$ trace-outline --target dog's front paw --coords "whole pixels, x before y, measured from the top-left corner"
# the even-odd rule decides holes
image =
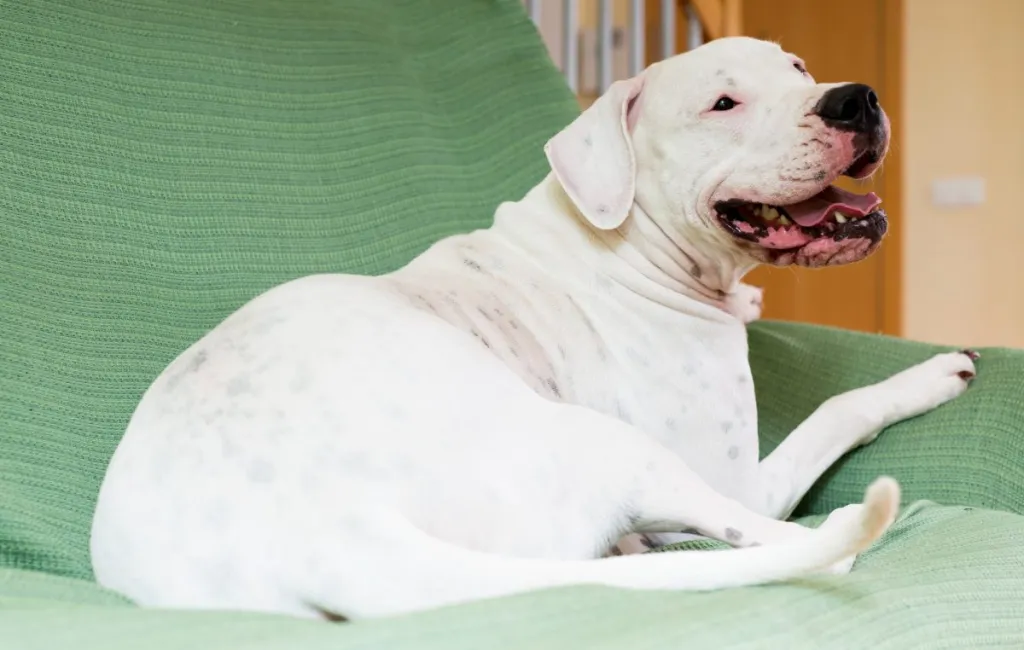
[[[894,405],[895,415],[893,422],[919,415],[935,408],[963,394],[976,374],[975,362],[980,356],[977,352],[970,350],[939,354],[924,362],[903,371],[883,382],[887,388]]]
[[[745,324],[758,320],[762,314],[763,306],[763,289],[746,284],[741,283],[736,286],[734,291],[725,297],[725,310]]]

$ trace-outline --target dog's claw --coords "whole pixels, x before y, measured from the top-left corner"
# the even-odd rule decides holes
[[[964,349],[959,352],[969,357],[973,361],[980,359],[980,355],[977,351],[969,349]]]

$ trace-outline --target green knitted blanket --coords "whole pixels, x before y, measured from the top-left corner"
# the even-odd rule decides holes
[[[866,483],[881,472],[898,477],[914,506],[848,578],[696,595],[585,588],[555,590],[386,621],[338,627],[255,615],[142,611],[92,584],[87,541],[94,499],[107,462],[143,389],[182,349],[253,295],[301,274],[336,271],[372,273],[393,269],[444,235],[486,225],[499,201],[517,198],[544,175],[543,141],[576,115],[575,104],[517,1],[507,0],[0,0],[0,648],[239,647],[292,648],[657,648],[699,642],[715,648],[926,648],[1024,644],[1024,403],[1024,353],[985,349],[975,385],[957,402],[898,426],[842,461],[804,501],[802,514],[819,514],[859,498]],[[759,322],[750,331],[765,452],[827,396],[882,378],[935,352],[928,346],[807,326]]]

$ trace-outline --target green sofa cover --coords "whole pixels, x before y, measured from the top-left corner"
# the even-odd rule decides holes
[[[590,588],[557,589],[388,620],[338,625],[251,614],[143,610],[94,585],[88,554],[90,520],[102,474],[140,395],[166,364],[190,343],[251,297],[286,279],[317,272],[378,273],[396,268],[442,236],[487,225],[498,202],[519,197],[546,173],[542,143],[577,114],[576,104],[516,0],[0,0],[0,648],[530,648],[659,648],[698,643],[713,648],[919,648],[1024,647],[1024,352],[984,349],[977,381],[961,400],[889,430],[874,444],[849,455],[808,495],[799,512],[813,523],[831,508],[858,500],[868,480],[885,472],[903,482],[907,504],[898,524],[847,576],[699,595]],[[749,329],[766,452],[827,396],[885,377],[936,352],[933,346],[802,325],[762,322]]]

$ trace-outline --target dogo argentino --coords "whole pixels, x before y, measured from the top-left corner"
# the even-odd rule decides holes
[[[759,462],[756,407],[744,323],[760,315],[760,292],[739,282],[757,263],[817,267],[861,261],[879,245],[888,224],[875,194],[857,195],[830,185],[839,177],[867,178],[880,165],[889,143],[889,122],[872,89],[862,84],[815,84],[801,60],[769,42],[733,37],[714,41],[620,81],[545,146],[552,172],[520,200],[499,205],[491,228],[441,240],[400,270],[383,276],[319,275],[290,281],[253,299],[175,359],[146,391],[108,468],[94,518],[90,550],[98,581],[145,606],[251,610],[330,618],[372,618],[562,585],[591,584],[637,589],[707,590],[851,570],[854,557],[878,539],[895,518],[900,489],[885,476],[867,487],[864,502],[836,510],[818,530],[783,521],[830,464],[898,420],[923,413],[963,393],[974,374],[973,352],[941,354],[886,380],[828,399],[773,452]],[[613,553],[617,541],[632,533],[677,533],[683,530],[737,546],[721,552]]]

